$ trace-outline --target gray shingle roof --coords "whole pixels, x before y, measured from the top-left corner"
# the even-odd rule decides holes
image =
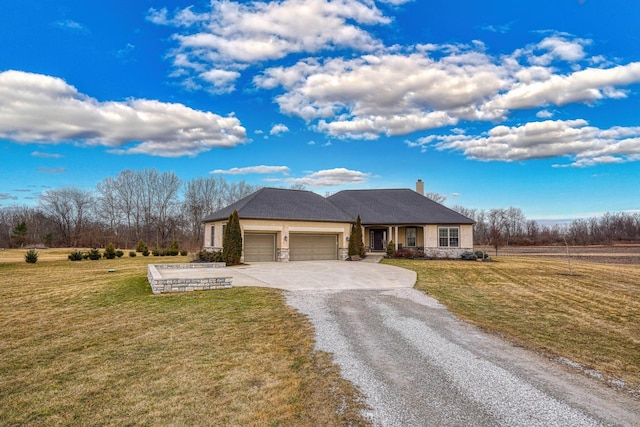
[[[270,219],[338,222],[352,222],[356,220],[331,203],[325,198],[315,193],[308,191],[272,188],[262,188],[256,192],[223,209],[216,212],[204,218],[204,222],[227,219],[232,212],[237,209],[240,219]]]
[[[410,224],[473,224],[474,221],[410,189],[381,189],[379,190],[345,190],[328,197],[329,201],[353,217],[360,215],[363,225],[381,224],[379,225]]]

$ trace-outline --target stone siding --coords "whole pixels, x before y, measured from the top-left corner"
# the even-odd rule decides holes
[[[217,268],[226,267],[226,263],[194,263],[190,264],[180,264],[148,265],[148,280],[154,294],[180,292],[200,291],[218,289],[232,288],[232,277],[191,278],[184,279],[176,278],[163,278],[158,269],[179,269],[202,268]]]

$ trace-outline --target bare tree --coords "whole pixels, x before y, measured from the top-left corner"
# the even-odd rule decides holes
[[[249,195],[260,189],[260,186],[251,185],[246,183],[247,182],[243,180],[238,182],[228,184],[225,200],[224,206],[229,205]]]
[[[97,204],[96,212],[98,219],[99,217],[108,228],[112,236],[118,236],[123,222],[123,213],[115,179],[109,177],[97,184],[96,188],[97,192],[97,196],[96,200]],[[124,247],[128,247],[128,242],[125,235],[124,243]],[[111,240],[118,245],[120,243],[112,238]]]
[[[427,192],[424,196],[438,203],[442,204],[446,201],[447,197],[447,196],[434,192]]]
[[[73,187],[65,187],[46,191],[40,196],[39,205],[50,221],[54,224],[62,243],[67,246],[77,246],[79,243],[85,228],[89,221],[92,209],[94,205],[94,198],[91,192]]]
[[[494,247],[496,256],[498,255],[498,248],[504,244],[504,231],[506,219],[505,209],[491,209],[488,214],[489,236],[489,243]]]
[[[191,232],[190,237],[192,246],[200,246],[200,241],[203,234],[203,225],[202,220],[206,215],[214,212],[224,207],[223,201],[227,198],[226,194],[228,187],[227,181],[220,177],[200,177],[187,182],[183,194],[183,212]]]

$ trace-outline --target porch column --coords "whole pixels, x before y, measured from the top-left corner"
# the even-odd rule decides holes
[[[388,227],[387,242],[385,242],[385,249],[386,247],[386,243],[387,245],[388,241],[393,240],[393,227],[391,226]]]
[[[395,236],[394,241],[397,249],[399,247],[398,234],[398,232],[399,226],[395,226]]]
[[[423,246],[425,249],[426,251],[427,245],[427,225],[423,226]]]

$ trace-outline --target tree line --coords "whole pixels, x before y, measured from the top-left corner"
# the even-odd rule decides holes
[[[216,211],[256,191],[260,187],[248,184],[244,181],[231,183],[220,177],[201,177],[185,182],[181,181],[174,172],[160,172],[155,169],[144,169],[139,171],[125,170],[98,183],[94,189],[87,190],[72,186],[47,190],[40,195],[36,206],[14,206],[0,209],[0,247],[18,247],[34,244],[42,244],[48,247],[104,247],[110,242],[121,248],[133,248],[141,239],[151,247],[166,248],[173,239],[179,241],[183,247],[195,250],[202,246],[203,227],[202,220],[206,215]]]
[[[520,208],[514,207],[487,210],[467,208],[455,205],[452,209],[475,221],[474,230],[474,241],[476,245],[486,245],[495,247],[513,245],[552,245],[559,244],[580,245],[610,245],[614,243],[640,243],[640,212],[630,213],[623,212],[615,213],[606,213],[601,216],[581,219],[575,219],[565,224],[543,225],[537,221],[528,219]]]
[[[48,247],[105,247],[110,242],[120,248],[133,248],[141,239],[151,247],[166,248],[173,239],[179,241],[181,246],[193,251],[202,247],[203,225],[201,221],[206,216],[258,190],[259,186],[250,185],[243,181],[231,183],[219,176],[201,177],[184,182],[173,172],[160,172],[155,169],[125,170],[100,182],[91,191],[71,186],[47,190],[41,194],[36,206],[13,206],[0,209],[0,247],[20,247],[33,244],[42,244]],[[548,245],[557,244],[584,245],[640,242],[640,213],[607,213],[598,217],[574,220],[566,224],[543,225],[536,221],[527,219],[522,210],[516,207],[483,210],[454,206],[453,209],[475,221],[474,238],[475,245],[488,245],[496,247],[508,245]]]

